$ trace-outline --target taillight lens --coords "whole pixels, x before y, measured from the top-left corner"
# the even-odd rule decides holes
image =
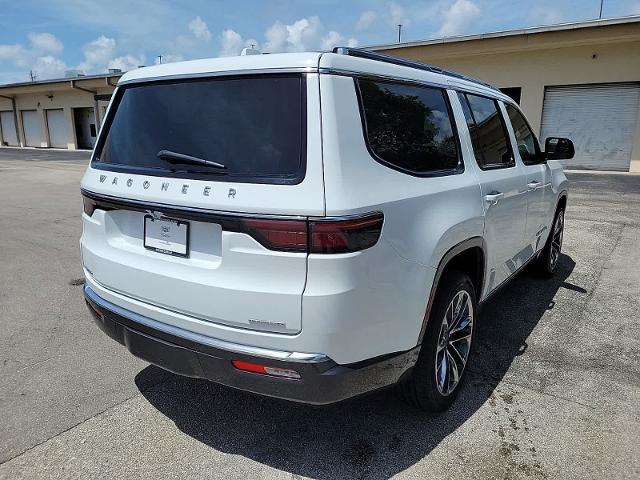
[[[332,254],[353,252],[369,248],[376,244],[380,236],[384,218],[381,212],[358,217],[341,219],[313,220],[243,219],[244,231],[250,235],[267,248],[280,251],[317,253],[322,254]]]
[[[296,252],[306,252],[308,240],[307,233],[307,222],[303,220],[280,220],[258,219],[242,219],[246,232],[267,248],[274,250]]]
[[[310,229],[309,253],[347,253],[366,249],[375,245],[380,237],[384,218],[382,213],[375,213],[363,217],[335,220],[322,220],[310,221]]]
[[[83,202],[84,213],[88,215],[90,217],[92,216],[96,208],[96,202],[84,195],[82,196]]]

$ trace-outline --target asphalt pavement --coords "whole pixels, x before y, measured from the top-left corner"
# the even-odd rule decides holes
[[[97,329],[84,306],[78,240],[81,233],[79,183],[89,153],[0,148],[0,413],[0,478],[216,478],[235,479],[258,478],[381,479],[392,478],[640,478],[640,252],[640,176],[572,173],[564,247],[557,275],[548,281],[523,273],[485,305],[479,322],[476,354],[464,387],[453,408],[439,415],[429,415],[407,408],[390,389],[328,407],[312,407],[265,398],[202,381],[176,376],[140,361]]]

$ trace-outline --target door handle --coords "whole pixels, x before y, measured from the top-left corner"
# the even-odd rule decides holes
[[[504,197],[504,193],[500,192],[493,191],[485,196],[485,201],[489,203],[491,205],[495,205]]]
[[[541,184],[540,182],[536,181],[532,181],[528,183],[527,186],[529,190],[534,190],[538,188]]]

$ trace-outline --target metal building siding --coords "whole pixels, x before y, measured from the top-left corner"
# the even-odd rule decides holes
[[[67,130],[64,116],[63,109],[47,109],[46,114],[47,125],[49,136],[49,142],[51,147],[58,148],[67,148]]]
[[[37,110],[23,110],[21,113],[24,133],[25,137],[25,142],[27,146],[38,147],[42,146],[43,135],[41,122]]]
[[[631,154],[640,104],[640,84],[629,83],[556,87],[546,87],[545,92],[540,137],[542,144],[548,136],[571,138],[575,146],[576,153],[574,159],[563,162],[565,166],[590,169],[628,171],[630,166]]]

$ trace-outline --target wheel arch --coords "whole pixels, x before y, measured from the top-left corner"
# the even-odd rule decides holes
[[[431,310],[440,281],[444,273],[452,268],[469,274],[476,290],[476,294],[479,301],[483,290],[486,270],[486,248],[484,238],[477,236],[465,240],[450,248],[441,259],[438,265],[431,288],[417,344],[421,344],[425,333]]]

